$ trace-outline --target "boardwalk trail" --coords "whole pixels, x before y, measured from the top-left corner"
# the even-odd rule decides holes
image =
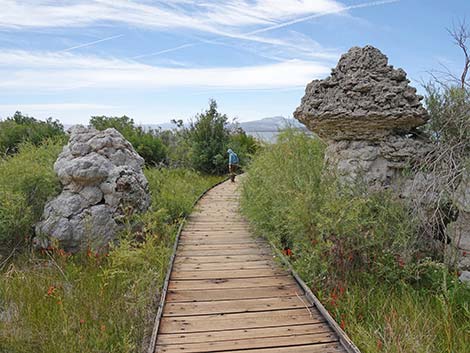
[[[243,352],[247,353],[320,352],[347,352],[340,342],[338,335],[317,308],[310,303],[304,292],[291,275],[274,262],[272,250],[267,243],[252,236],[248,225],[239,212],[239,194],[236,183],[226,182],[212,189],[200,200],[181,234],[171,275],[162,316],[159,325],[155,352]]]

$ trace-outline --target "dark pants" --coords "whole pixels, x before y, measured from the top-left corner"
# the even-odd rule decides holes
[[[238,166],[236,165],[229,165],[230,180],[233,182],[235,182],[236,171],[238,168]]]

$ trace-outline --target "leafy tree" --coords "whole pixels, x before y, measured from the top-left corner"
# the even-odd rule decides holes
[[[216,100],[211,99],[209,103],[209,107],[204,113],[196,115],[195,120],[190,123],[188,134],[188,138],[191,144],[191,148],[190,157],[192,165],[195,169],[205,173],[216,174],[223,174],[226,170],[226,152],[228,144],[230,140],[230,131],[228,127],[228,119],[226,115],[218,112]]]
[[[133,119],[126,116],[119,117],[93,116],[90,120],[90,125],[99,130],[104,130],[108,128],[114,128],[120,132],[133,146],[136,151],[144,158],[147,165],[157,165],[166,162],[167,154],[167,149],[162,140],[161,133],[159,130],[151,129],[144,129],[140,126],[136,126]]]
[[[20,144],[27,141],[35,145],[39,145],[46,139],[57,137],[64,137],[65,135],[63,127],[58,120],[54,120],[49,117],[45,122],[23,114],[17,110],[13,117],[10,117],[0,122],[0,154],[13,154],[17,152]]]

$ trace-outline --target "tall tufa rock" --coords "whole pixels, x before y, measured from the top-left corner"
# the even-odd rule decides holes
[[[294,117],[305,125],[328,143],[325,156],[328,165],[336,169],[341,179],[347,182],[353,182],[360,179],[366,182],[370,188],[380,189],[396,186],[402,171],[415,161],[421,159],[430,151],[432,146],[426,141],[414,135],[415,128],[425,124],[428,118],[427,113],[421,104],[422,97],[416,94],[416,89],[410,86],[404,70],[388,65],[388,58],[373,46],[367,46],[363,48],[354,47],[341,57],[336,68],[332,70],[331,76],[323,80],[315,80],[308,84],[300,105],[294,113]]]
[[[150,201],[147,181],[142,171],[144,160],[135,151],[130,143],[116,129],[108,129],[101,131],[76,125],[71,131],[69,142],[64,148],[53,167],[63,186],[62,193],[47,203],[41,221],[35,226],[36,236],[34,242],[37,248],[45,248],[55,244],[68,251],[75,252],[88,247],[100,252],[115,238],[117,233],[122,227],[122,217],[134,212],[143,212],[149,207]]]
[[[416,89],[410,86],[404,70],[388,65],[388,58],[377,49],[371,46],[367,46],[363,48],[354,47],[341,57],[336,68],[332,70],[331,76],[323,80],[315,80],[307,85],[305,95],[302,99],[301,104],[294,113],[294,117],[320,136],[328,140],[379,140],[387,136],[406,133],[423,124],[427,121],[427,113],[419,101],[423,98],[416,94]]]

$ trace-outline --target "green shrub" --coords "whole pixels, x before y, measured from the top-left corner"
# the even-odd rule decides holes
[[[158,165],[164,163],[167,157],[167,151],[166,147],[163,143],[158,130],[146,129],[140,126],[136,126],[133,120],[127,116],[117,117],[93,116],[90,120],[90,125],[99,130],[104,130],[108,128],[114,128],[117,130],[132,144],[134,148],[145,161],[147,165],[152,166]]]
[[[426,258],[418,240],[417,228],[406,207],[390,193],[384,192],[377,193],[367,192],[359,185],[352,187],[341,186],[324,168],[324,145],[320,140],[289,130],[281,134],[277,143],[264,148],[252,161],[242,190],[242,209],[258,233],[268,238],[278,247],[286,250],[295,269],[318,296],[363,352],[469,352],[470,335],[455,335],[456,331],[469,333],[470,312],[464,298],[468,298],[470,290],[457,283],[456,273],[450,273],[446,267]]]
[[[252,159],[252,158],[260,148],[260,144],[258,140],[252,136],[246,134],[244,130],[240,128],[236,128],[231,132],[230,137],[228,144],[228,148],[231,148],[238,155],[240,162],[240,166],[244,167],[248,165]]]
[[[204,113],[196,115],[195,121],[191,122],[187,134],[187,138],[191,145],[190,157],[193,168],[204,173],[211,174],[221,174],[226,172],[227,160],[226,162],[227,148],[230,136],[230,132],[228,128],[228,119],[226,115],[218,112],[217,108],[217,104],[215,100],[211,100],[208,108]]]
[[[3,121],[0,121],[0,155],[5,154],[13,154],[17,152],[20,144],[27,141],[35,145],[39,145],[45,139],[57,137],[64,137],[64,132],[63,127],[58,120],[53,121],[51,117],[45,121],[36,120],[35,118],[16,112],[13,117],[10,117]]]
[[[447,86],[438,86],[435,84],[429,84],[425,87],[427,94],[425,98],[425,102],[429,115],[429,120],[425,127],[425,131],[429,133],[430,137],[436,141],[438,145],[445,145],[448,147],[454,147],[453,152],[467,155],[470,151],[470,91],[459,87]]]
[[[53,164],[62,148],[62,141],[47,141],[38,147],[30,143],[25,143],[20,146],[18,153],[0,160],[0,247],[4,246],[9,247],[31,237],[34,223],[38,221],[42,213],[44,205],[48,198],[60,190],[60,185],[53,169]]]

